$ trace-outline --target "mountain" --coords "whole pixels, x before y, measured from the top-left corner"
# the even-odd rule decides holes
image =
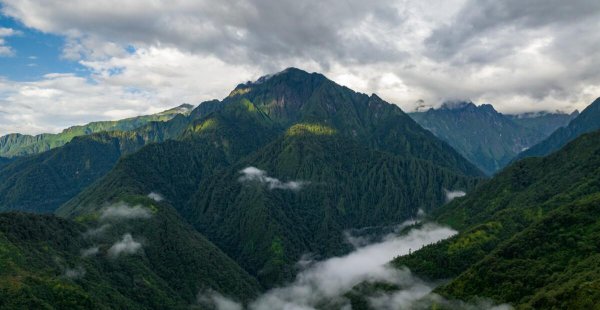
[[[0,137],[0,157],[14,157],[41,153],[54,148],[59,147],[71,141],[74,137],[81,136],[104,131],[130,131],[140,127],[151,122],[161,122],[169,120],[178,115],[182,115],[187,116],[194,107],[186,103],[179,106],[156,114],[134,117],[116,121],[108,121],[94,122],[84,125],[70,127],[57,134],[40,134],[35,136],[18,134],[10,134]]]
[[[9,163],[12,159],[11,158],[1,157],[0,158],[0,168],[5,165]]]
[[[303,253],[310,253],[322,257],[348,252],[352,247],[343,240],[344,229],[373,225],[395,224],[416,216],[420,209],[430,210],[445,201],[445,190],[470,190],[479,182],[483,174],[449,146],[422,128],[396,106],[386,102],[375,95],[368,96],[338,85],[321,75],[291,68],[277,74],[239,85],[223,100],[201,105],[189,115],[196,116],[177,139],[144,146],[138,151],[123,157],[111,171],[58,209],[56,214],[72,219],[85,218],[98,213],[106,203],[114,203],[129,197],[140,197],[156,191],[190,224],[267,287],[289,280],[297,271],[295,264]]]
[[[600,295],[598,276],[598,242],[600,235],[598,216],[600,201],[600,131],[583,135],[547,157],[529,158],[514,163],[470,193],[434,211],[433,219],[461,231],[458,235],[394,260],[393,264],[398,267],[407,266],[414,272],[429,279],[453,279],[435,291],[445,296],[466,300],[478,297],[487,297],[501,303],[508,302],[519,308],[594,308]]]
[[[567,126],[569,122],[579,115],[579,111],[576,110],[570,114],[558,112],[554,113],[540,112],[517,114],[510,114],[506,115],[519,125],[539,132],[546,137],[550,136],[558,128]]]
[[[444,103],[439,109],[430,109],[425,112],[414,112],[409,115],[422,126],[451,145],[466,158],[487,174],[491,175],[506,165],[519,153],[524,149],[542,140],[546,136],[530,126],[524,126],[510,118],[498,112],[490,105],[486,104],[477,106],[471,102]]]
[[[103,214],[112,216],[91,218],[77,222],[58,218],[54,216],[19,213],[0,213],[0,302],[1,309],[173,309],[205,308],[198,304],[198,297],[205,293],[219,292],[239,301],[246,301],[256,296],[261,288],[256,281],[221,251],[180,219],[168,205],[147,198],[136,200],[137,207],[128,207],[124,204],[106,208]]]
[[[9,163],[0,166],[0,211],[15,210],[46,213],[51,213],[62,204],[77,194],[84,188],[91,184],[110,170],[121,156],[134,152],[144,145],[149,143],[163,141],[179,135],[188,124],[188,117],[177,115],[168,121],[152,122],[131,131],[117,131],[103,132],[76,137],[65,145],[39,154],[11,159]]]
[[[600,129],[600,98],[598,98],[587,107],[565,127],[559,128],[548,137],[539,143],[524,151],[515,158],[518,159],[529,157],[544,156],[558,150],[568,143],[584,133],[591,132]]]

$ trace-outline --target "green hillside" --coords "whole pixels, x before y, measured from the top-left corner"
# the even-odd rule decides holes
[[[290,128],[284,136],[234,165],[216,177],[206,179],[181,213],[200,231],[264,283],[278,283],[295,273],[290,269],[303,253],[312,253],[327,257],[348,252],[352,248],[345,242],[343,231],[350,228],[394,224],[416,216],[420,209],[429,210],[445,201],[444,188],[468,190],[475,186],[476,179],[466,177],[423,160],[407,159],[384,152],[371,150],[353,141],[338,137],[334,130],[324,126],[299,124]],[[240,171],[248,167],[257,167],[270,177],[279,179],[270,183],[258,180],[240,183]]]
[[[5,309],[35,308],[40,309],[141,309],[154,308],[185,309],[201,307],[196,300],[198,294],[215,291],[240,301],[245,301],[256,295],[260,288],[256,281],[217,248],[186,224],[165,204],[160,205],[148,199],[137,198],[136,202],[146,205],[151,218],[102,220],[95,213],[81,220],[84,224],[48,216],[18,213],[0,213],[0,278],[0,308]],[[123,249],[117,254],[115,245],[120,241],[126,246],[133,245],[137,247],[135,252]],[[130,244],[124,243],[127,234],[131,235]]]
[[[104,131],[130,131],[152,122],[163,122],[171,119],[178,115],[182,115],[187,116],[194,107],[188,104],[184,104],[179,106],[156,114],[140,116],[116,121],[108,121],[94,122],[84,125],[70,127],[57,134],[49,134],[47,133],[33,136],[29,135],[15,134],[10,134],[0,137],[0,157],[11,157],[28,155],[41,153],[54,148],[59,147],[67,143],[76,137]]]
[[[599,231],[597,217],[600,195],[600,131],[582,136],[548,157],[525,159],[512,165],[463,198],[458,199],[434,212],[434,220],[447,224],[461,232],[456,236],[394,260],[394,266],[407,266],[419,275],[432,279],[456,278],[448,284],[436,290],[446,296],[467,299],[477,296],[491,298],[498,302],[509,302],[520,307],[551,308],[589,308],[600,292],[595,273],[597,268],[590,264],[597,260]]]

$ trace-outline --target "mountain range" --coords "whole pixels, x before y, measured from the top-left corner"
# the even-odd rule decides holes
[[[130,118],[116,121],[106,121],[94,122],[84,125],[70,127],[57,134],[40,134],[35,136],[18,134],[9,134],[0,137],[0,157],[8,158],[41,153],[54,148],[59,147],[67,143],[76,137],[99,132],[122,131],[129,131],[143,126],[151,122],[163,122],[171,119],[179,115],[188,115],[194,107],[188,104],[183,104],[179,106],[156,114],[140,116]]]
[[[598,98],[587,107],[575,118],[566,126],[557,130],[541,142],[519,154],[516,159],[535,156],[544,156],[556,151],[583,134],[595,131],[600,129],[600,98]]]
[[[74,308],[87,309],[186,308],[213,309],[215,303],[235,307],[247,306],[262,293],[291,282],[303,269],[302,261],[316,261],[350,253],[355,247],[346,234],[353,229],[381,230],[424,217],[458,230],[457,235],[395,258],[389,265],[402,270],[407,267],[426,282],[441,283],[434,292],[444,298],[470,301],[481,297],[521,307],[540,308],[591,307],[600,294],[595,276],[598,247],[597,206],[600,201],[600,132],[591,130],[598,121],[598,99],[578,115],[505,116],[495,111],[492,106],[457,103],[411,116],[377,96],[358,93],[317,74],[292,68],[236,86],[225,99],[206,101],[192,110],[185,105],[161,114],[85,127],[69,138],[68,130],[34,146],[16,143],[0,162],[0,266],[0,308]],[[371,308],[369,299],[403,287],[371,282],[351,288],[353,309]],[[514,160],[520,150],[540,142],[530,150],[544,148],[546,156]],[[434,298],[433,308],[445,305]],[[548,136],[551,127],[559,128]]]
[[[338,85],[321,75],[290,68],[276,75],[238,85],[225,100],[202,103],[187,116],[178,116],[163,122],[151,122],[134,130],[102,132],[78,137],[63,146],[35,155],[15,159],[0,170],[3,209],[46,213],[54,212],[67,220],[14,213],[3,215],[24,222],[13,228],[24,231],[42,222],[57,223],[47,229],[63,229],[67,232],[54,234],[44,232],[37,236],[14,233],[11,224],[3,234],[7,245],[22,256],[3,258],[3,263],[15,265],[3,286],[19,288],[1,291],[10,300],[55,303],[47,297],[72,294],[74,300],[84,298],[95,305],[110,305],[105,296],[119,295],[118,307],[173,306],[196,303],[196,294],[203,290],[217,291],[242,301],[260,290],[290,280],[297,271],[296,263],[305,252],[324,258],[353,250],[342,234],[348,228],[397,223],[417,216],[420,210],[430,210],[444,202],[447,190],[471,190],[484,175],[444,142],[422,128],[396,106],[386,102],[375,95],[368,96]],[[61,277],[67,265],[98,276],[98,281],[111,289],[88,292],[93,288],[86,278]],[[57,263],[45,255],[32,257],[39,247],[47,248],[68,263]],[[76,256],[87,247],[97,250],[93,256]],[[227,272],[233,275],[229,283],[221,280]],[[63,244],[65,239],[81,240],[72,245]],[[111,253],[120,248],[127,249],[118,257]],[[190,243],[209,250],[190,250]],[[142,291],[131,290],[127,283],[134,284]],[[20,257],[37,262],[25,265]],[[163,299],[173,291],[178,293]]]
[[[448,102],[436,109],[432,108],[423,112],[415,112],[408,114],[422,126],[429,130],[441,139],[447,142],[466,158],[487,174],[491,175],[503,168],[515,158],[518,154],[541,141],[552,133],[556,129],[567,125],[579,113],[566,114],[550,113],[513,115],[505,115],[496,111],[492,105],[486,104],[478,106],[471,102]]]

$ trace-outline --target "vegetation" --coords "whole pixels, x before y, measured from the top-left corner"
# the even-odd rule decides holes
[[[550,136],[553,132],[559,128],[567,126],[569,122],[579,115],[579,111],[576,110],[569,114],[559,112],[553,113],[539,112],[519,114],[507,115],[509,117],[520,126],[529,128],[541,133],[542,135],[546,137]]]
[[[77,137],[65,145],[39,154],[12,159],[4,165],[0,164],[0,211],[16,210],[45,213],[50,213],[108,172],[122,155],[133,153],[148,143],[164,141],[180,135],[187,126],[190,120],[182,115],[177,115],[168,121],[162,122],[152,122],[131,131],[116,131],[103,132]]]
[[[0,137],[0,156],[5,157],[15,157],[41,153],[54,148],[59,147],[69,142],[76,137],[104,131],[130,131],[152,122],[163,122],[171,119],[178,115],[188,115],[194,106],[184,104],[174,108],[156,114],[141,116],[115,121],[108,121],[94,122],[84,125],[70,127],[57,134],[49,134],[47,133],[34,136],[18,134],[10,134]]]
[[[582,134],[592,132],[600,129],[600,97],[593,102],[565,127],[558,129],[547,138],[539,143],[519,154],[516,159],[519,159],[529,157],[534,157],[545,156],[559,150],[568,143],[574,140]]]
[[[157,212],[149,219],[108,224],[86,221],[84,225],[50,216],[16,213],[0,213],[0,275],[0,309],[34,308],[57,309],[129,309],[161,308],[182,309],[199,306],[196,300],[197,295],[208,290],[216,291],[241,301],[251,299],[260,289],[256,281],[217,248],[188,226],[166,205],[155,206]],[[130,233],[143,244],[139,252],[112,257],[108,252],[112,244],[119,240],[124,233]],[[102,225],[111,225],[101,232],[90,235],[91,231]],[[83,255],[83,250],[98,248],[98,254]]]
[[[409,115],[422,126],[429,130],[441,139],[447,142],[484,172],[490,176],[506,166],[517,154],[548,136],[547,129],[553,131],[565,124],[557,113],[556,120],[552,121],[546,117],[539,121],[537,117],[514,118],[497,112],[492,106],[487,104],[476,106],[471,102],[446,104],[438,109],[431,109],[425,112],[417,112]],[[565,113],[563,117],[569,117]]]
[[[597,260],[599,233],[597,215],[600,195],[600,131],[581,136],[560,151],[544,158],[531,158],[515,163],[465,197],[458,199],[434,212],[434,219],[461,230],[457,236],[426,247],[407,256],[399,257],[392,262],[396,266],[407,266],[416,273],[431,279],[457,278],[436,291],[446,296],[469,299],[478,296],[489,297],[499,302],[509,302],[521,307],[548,308],[588,308],[600,292],[594,276],[596,268],[587,264]]]
[[[347,228],[398,222],[415,216],[420,208],[428,210],[445,201],[444,189],[468,190],[475,186],[482,174],[447,145],[419,126],[398,108],[376,97],[359,94],[338,85],[317,74],[311,74],[295,69],[290,69],[260,83],[243,84],[220,104],[212,101],[207,109],[216,108],[192,121],[177,140],[149,145],[121,159],[111,172],[60,208],[57,213],[64,216],[75,218],[94,212],[107,201],[117,201],[129,195],[144,195],[153,191],[159,191],[184,218],[267,287],[289,279],[295,274],[294,264],[304,252],[312,252],[323,257],[347,252],[351,247],[344,242],[342,231]],[[264,170],[272,182],[280,182],[279,188],[260,182],[239,182],[240,170],[251,166]],[[296,182],[293,189],[280,186],[289,182]]]

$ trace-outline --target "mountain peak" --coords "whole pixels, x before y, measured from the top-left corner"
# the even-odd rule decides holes
[[[321,75],[317,73],[310,73],[306,71],[293,67],[289,67],[281,71],[270,74],[263,75],[254,81],[248,81],[244,83],[239,84],[235,89],[245,88],[262,84],[270,80],[275,77],[279,77],[288,78],[292,77],[296,79],[308,78],[312,75]]]
[[[184,103],[178,106],[158,113],[157,115],[167,115],[176,114],[189,115],[194,108],[194,106],[190,104],[186,103]]]
[[[471,101],[446,101],[441,105],[439,109],[452,110],[460,110],[470,108],[476,108],[476,105]]]

